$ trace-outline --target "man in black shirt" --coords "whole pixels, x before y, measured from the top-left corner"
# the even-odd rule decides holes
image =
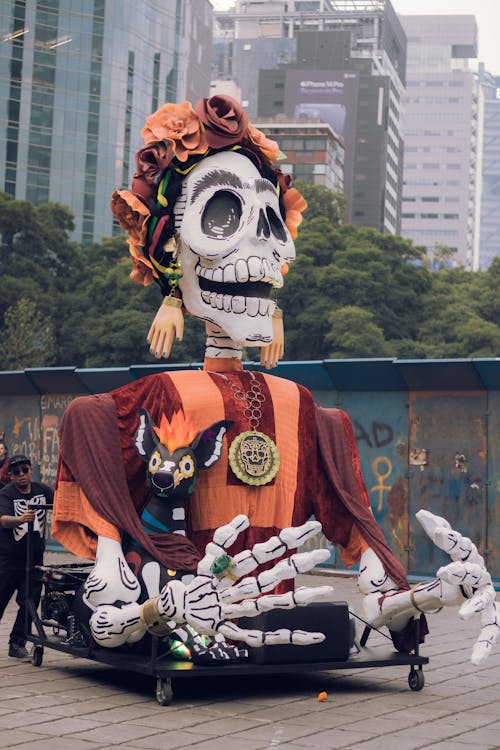
[[[26,649],[25,624],[27,615],[26,608],[26,560],[28,523],[33,521],[32,568],[30,572],[30,596],[38,607],[41,591],[41,574],[33,567],[42,564],[45,545],[46,504],[53,502],[53,491],[48,485],[32,481],[32,470],[30,458],[22,454],[16,454],[9,459],[9,473],[12,481],[0,490],[0,620],[12,596],[16,592],[16,602],[19,608],[9,639],[9,656],[26,659],[29,655]],[[28,509],[28,504],[40,507]],[[28,625],[31,626],[31,619],[28,614]]]

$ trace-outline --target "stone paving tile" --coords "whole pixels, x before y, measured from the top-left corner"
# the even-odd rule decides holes
[[[355,746],[356,750],[380,750],[382,745],[383,750],[421,750],[424,746],[428,745],[428,741],[420,738],[414,735],[410,737],[401,737],[398,732],[393,734],[382,737],[372,738],[368,740],[359,742]]]
[[[431,745],[423,745],[421,750],[500,750],[500,744],[482,744],[478,745],[477,742],[470,742],[464,741],[460,738],[456,738],[451,742],[445,741],[434,743]]]
[[[2,746],[0,743],[0,747],[15,747],[16,750],[70,750],[98,750],[107,750],[108,746],[102,744],[84,741],[79,739],[75,740],[71,739],[71,744],[68,745],[68,737],[58,738],[52,736],[48,738],[37,738],[12,745]]]
[[[268,721],[267,723],[245,730],[244,736],[245,740],[254,741],[258,743],[262,741],[267,741],[271,747],[275,745],[282,745],[287,748],[289,743],[294,741],[296,742],[301,738],[310,736],[310,727],[300,727],[286,723],[279,723],[275,724]]]
[[[69,703],[53,705],[44,707],[45,712],[54,716],[73,716],[76,712],[80,716],[91,716],[95,713],[109,709],[110,710],[117,708],[125,708],[136,705],[132,700],[127,700],[128,696],[125,695],[121,706],[117,706],[116,701],[107,701],[107,699],[95,699],[83,701],[77,701]],[[159,706],[150,698],[147,704],[143,702],[138,703],[137,705],[145,705],[155,708]]]
[[[202,726],[207,722],[208,716],[195,710],[172,711],[171,707],[163,707],[152,704],[153,709],[157,709],[148,716],[143,718],[134,718],[133,723],[139,726],[150,727],[156,730],[166,729],[167,730],[173,727],[177,730],[178,729],[190,728],[198,726]],[[209,718],[213,719],[213,715]]]
[[[461,733],[460,738],[460,742],[475,742],[477,747],[481,747],[485,744],[500,748],[500,732],[498,727],[483,727],[475,730]]]
[[[336,729],[329,732],[316,732],[307,737],[295,740],[295,743],[301,747],[305,747],[324,748],[330,750],[333,748],[350,748],[348,749],[357,748],[359,744],[365,740],[370,738],[370,734],[366,732],[352,731],[348,729]],[[379,743],[382,741],[379,738]]]
[[[31,723],[31,732],[38,733],[45,735],[61,736],[85,732],[104,726],[102,722],[76,717],[70,717],[53,721],[47,722],[41,722]]]
[[[203,740],[195,744],[178,745],[177,748],[195,748],[195,750],[265,750],[275,746],[273,745],[256,743],[252,741],[248,741],[243,737],[235,737],[233,734],[229,736],[215,739]],[[302,750],[298,746],[292,745],[287,743],[286,750]]]
[[[160,750],[176,750],[179,748],[187,748],[194,747],[193,740],[197,743],[199,738],[195,738],[188,732],[178,731],[166,731],[161,737],[161,741],[157,734],[150,738],[145,738],[134,740],[134,745],[124,744],[120,744],[119,750]]]
[[[161,735],[155,730],[153,733],[150,728],[129,723],[122,723],[120,724],[110,724],[71,735],[71,745],[73,742],[73,738],[101,743],[105,746],[107,742],[110,746],[146,737],[158,735],[158,740],[161,741]],[[161,747],[160,743],[157,747]]]
[[[32,711],[26,712],[22,711],[13,712],[15,713],[10,712],[0,715],[0,729],[12,729],[22,727],[27,727],[47,721],[51,721],[54,719],[50,714],[37,711]]]
[[[93,710],[90,714],[92,721],[106,723],[115,723],[127,721],[127,722],[142,723],[151,726],[151,722],[155,717],[155,715],[165,713],[165,708],[152,701],[148,704],[142,703],[136,705],[120,706],[111,705],[109,708],[101,710]]]
[[[26,730],[13,729],[11,730],[3,730],[0,734],[0,748],[14,747],[22,743],[34,741],[37,739],[34,734]]]
[[[237,716],[233,717],[227,717],[223,719],[217,719],[210,721],[204,721],[200,724],[196,724],[190,727],[190,731],[195,735],[222,736],[233,733],[239,732],[243,732],[247,733],[260,726],[272,723],[259,718],[251,719],[247,717]]]

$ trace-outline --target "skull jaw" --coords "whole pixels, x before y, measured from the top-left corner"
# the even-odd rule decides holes
[[[202,290],[195,269],[198,256],[183,242],[182,263],[184,274],[179,283],[185,308],[192,315],[216,326],[229,337],[235,346],[240,349],[244,346],[264,346],[271,343],[273,337],[272,316],[277,305],[272,299],[245,295],[245,285],[234,284],[235,289],[232,295],[227,293]],[[270,294],[272,287],[269,283],[268,293]]]

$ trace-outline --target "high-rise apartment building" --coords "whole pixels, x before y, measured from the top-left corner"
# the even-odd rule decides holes
[[[217,78],[233,78],[242,91],[242,102],[251,116],[259,119],[284,115],[327,122],[345,142],[344,185],[349,220],[360,226],[371,226],[388,233],[399,233],[403,158],[400,117],[400,103],[404,94],[406,58],[406,37],[390,0],[319,0],[307,2],[240,0],[233,11],[215,14],[216,24],[213,76]]]
[[[113,225],[109,202],[112,189],[130,184],[134,169],[134,154],[142,144],[140,133],[146,117],[166,101],[196,100],[209,94],[212,29],[212,7],[208,0],[3,0],[0,4],[0,190],[37,204],[53,201],[69,205],[75,216],[75,240],[87,243],[112,235]]]
[[[453,262],[472,270],[477,234],[476,207],[479,199],[480,179],[478,172],[478,146],[481,106],[479,85],[476,74],[469,68],[469,60],[477,56],[477,24],[474,16],[400,16],[408,41],[407,64],[407,90],[404,113],[404,163],[402,235],[427,248],[430,259],[436,250],[443,246],[454,251]]]
[[[480,217],[479,241],[475,244],[478,248],[474,258],[474,269],[486,270],[494,258],[500,255],[500,77],[491,75],[484,71],[484,66],[479,65],[479,78],[484,98],[481,161],[481,192],[479,213]]]

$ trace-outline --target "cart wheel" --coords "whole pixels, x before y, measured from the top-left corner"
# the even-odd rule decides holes
[[[419,691],[423,689],[425,682],[425,678],[423,670],[421,668],[416,670],[412,667],[409,673],[408,680],[409,686],[411,690],[415,691]]]
[[[31,664],[36,667],[40,667],[42,665],[44,650],[42,645],[35,645],[32,652],[31,657]]]
[[[158,703],[163,706],[169,705],[172,701],[173,695],[172,689],[171,682],[170,678],[164,678],[158,677],[156,687],[156,698]]]

